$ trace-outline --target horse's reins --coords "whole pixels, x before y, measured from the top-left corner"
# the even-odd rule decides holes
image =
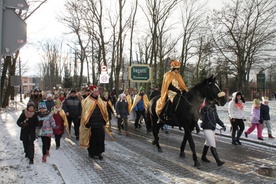
[[[176,111],[179,105],[180,101],[180,99],[181,97],[185,99],[186,101],[186,103],[187,101],[189,105],[196,111],[198,110],[189,102],[187,98],[182,95],[182,94],[181,92],[180,97],[177,102],[175,109],[175,111]],[[209,87],[209,83],[207,84],[205,90],[206,88],[205,93],[206,95],[206,91],[209,89],[208,85]],[[213,95],[210,97],[216,100],[213,96]]]

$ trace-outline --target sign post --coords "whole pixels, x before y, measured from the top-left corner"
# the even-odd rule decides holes
[[[0,0],[0,65],[4,56],[10,56],[14,53],[19,49],[25,45],[26,41],[27,30],[27,26],[25,22],[21,19],[15,11],[15,9],[19,9],[23,10],[28,8],[28,5],[25,0]],[[0,108],[2,105],[2,90],[0,85]],[[0,68],[0,76],[2,75],[1,66]]]
[[[265,88],[265,75],[266,74],[260,73],[258,74],[257,75],[257,89],[259,90],[263,90],[264,92]]]
[[[141,82],[146,83],[150,81],[152,77],[151,71],[151,67],[149,65],[143,64],[134,64],[129,67],[129,80],[131,80],[133,82]]]
[[[103,65],[101,67],[100,82],[101,83],[105,84],[109,83],[109,76],[107,72],[107,66]]]

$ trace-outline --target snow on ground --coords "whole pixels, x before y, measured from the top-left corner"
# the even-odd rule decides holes
[[[73,173],[79,173],[80,168],[74,159],[69,159],[79,157],[73,153],[75,152],[70,152],[70,149],[64,149],[54,150],[54,139],[52,139],[52,143],[51,154],[46,163],[41,162],[42,155],[41,146],[41,139],[35,140],[35,152],[34,165],[28,165],[28,159],[24,157],[22,142],[19,140],[20,128],[17,126],[16,121],[25,105],[21,103],[18,103],[4,110],[0,111],[0,154],[0,183],[40,183],[44,184],[53,183],[87,183],[84,177]],[[227,111],[228,103],[222,107],[218,107],[219,116],[226,125],[227,127],[227,131],[222,133],[226,135],[230,135],[230,125]],[[274,136],[276,136],[276,101],[269,101],[272,128],[273,127]],[[245,102],[245,114],[247,119],[245,131],[250,124],[250,114],[252,102]],[[271,144],[276,145],[275,139],[267,139],[267,130],[264,128],[263,135],[265,140],[263,141]],[[92,175],[98,183],[101,183],[101,179],[97,174],[90,170],[88,175]],[[248,139],[256,140],[257,142],[256,130],[250,134]],[[61,141],[69,141],[70,145],[75,143],[66,138]],[[108,146],[116,152],[116,146]],[[120,148],[121,152],[125,148]],[[130,156],[134,153],[130,153]],[[64,177],[60,177],[61,174]]]

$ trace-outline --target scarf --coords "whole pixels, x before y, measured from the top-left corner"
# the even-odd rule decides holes
[[[56,114],[61,110],[63,109],[61,107],[57,108],[58,107],[54,106],[54,111],[53,109],[54,113],[55,114]]]
[[[240,102],[239,102],[235,104],[236,108],[238,108],[242,110],[243,108],[243,104]]]
[[[31,118],[35,113],[34,111],[28,111],[27,107],[24,111],[24,113],[27,118]]]

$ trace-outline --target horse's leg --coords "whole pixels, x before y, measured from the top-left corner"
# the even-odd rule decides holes
[[[185,158],[185,152],[184,151],[186,146],[187,140],[187,136],[185,132],[184,133],[183,140],[181,144],[180,151],[180,156],[181,158]]]
[[[200,166],[200,162],[198,161],[195,149],[195,145],[193,140],[192,135],[190,130],[186,131],[185,129],[185,134],[187,134],[187,138],[189,143],[190,149],[192,150],[194,165],[195,167],[199,167]]]
[[[157,125],[157,121],[153,121],[153,129],[152,133],[153,131],[154,141],[152,143],[154,146],[155,144],[158,150],[158,152],[162,152],[162,149],[160,145],[159,144],[159,136],[158,136],[160,128],[161,128],[162,124],[163,123],[158,123]]]

